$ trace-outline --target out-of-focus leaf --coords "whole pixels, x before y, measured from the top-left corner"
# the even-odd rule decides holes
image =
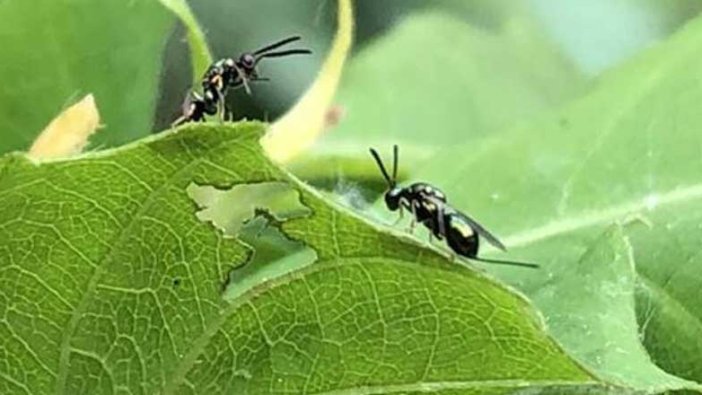
[[[332,48],[315,82],[291,110],[272,125],[269,131],[261,142],[268,154],[273,160],[284,163],[296,156],[313,144],[328,127],[328,113],[332,107],[332,103],[347,58],[352,46],[354,27],[352,0],[338,0],[338,27]]]
[[[388,145],[398,143],[405,151],[432,152],[439,147],[474,140],[502,127],[533,117],[562,103],[581,92],[582,78],[525,19],[515,19],[505,25],[502,33],[492,33],[473,26],[453,15],[435,11],[410,16],[393,31],[366,48],[351,61],[338,96],[337,103],[345,109],[346,117],[318,146],[319,153],[346,155],[365,155],[368,145]],[[420,161],[406,165],[422,166]]]
[[[549,34],[585,73],[598,75],[645,49],[666,38],[690,19],[696,16],[702,8],[702,2],[694,0],[671,0],[667,1],[647,0],[621,0],[617,1],[603,0],[563,2],[554,2],[550,0],[534,0],[530,2],[542,25]]]
[[[603,229],[615,221],[631,221],[640,216],[626,229],[631,235],[639,286],[638,301],[642,338],[651,358],[662,368],[681,377],[702,383],[702,360],[699,356],[702,314],[702,261],[698,252],[702,239],[699,224],[702,220],[702,133],[702,113],[698,110],[702,97],[698,72],[702,67],[697,51],[702,40],[702,19],[698,18],[669,40],[604,77],[592,93],[555,114],[530,125],[519,127],[481,143],[454,147],[441,153],[428,163],[420,178],[430,181],[445,190],[452,204],[471,213],[499,235],[515,256],[539,262],[545,267],[540,273],[495,272],[522,289],[542,308],[549,320],[549,305],[556,303],[548,293],[560,287],[574,287],[563,275],[565,268],[575,265]],[[620,333],[612,332],[610,336],[601,338],[597,357],[607,361],[616,353],[629,353],[636,361],[648,358],[642,351],[618,342]],[[649,369],[640,365],[632,371],[632,366],[610,367],[601,374],[616,375],[633,385],[649,389],[657,387],[644,372]],[[585,295],[586,289],[599,286],[583,280],[580,289],[584,310],[592,303]],[[616,317],[615,311],[620,308],[613,305],[599,316],[602,325]],[[625,331],[631,334],[637,327],[637,322],[629,322]],[[467,159],[459,161],[454,159],[467,153]],[[557,338],[564,334],[554,331]]]
[[[69,103],[90,92],[99,104],[105,128],[95,138],[95,142],[102,145],[116,145],[150,133],[155,100],[162,48],[173,19],[160,3],[152,0],[125,1],[119,0],[94,1],[90,0],[58,1],[54,0],[0,1],[0,42],[4,45],[0,55],[0,72],[3,82],[0,92],[0,129],[2,133],[0,152],[15,150],[27,150],[42,128]]]
[[[636,319],[635,298],[636,275],[633,252],[629,243],[618,225],[599,238],[576,262],[554,267],[549,274],[557,280],[547,284],[536,294],[536,300],[547,317],[550,330],[558,335],[561,344],[575,355],[579,356],[585,365],[598,372],[612,382],[624,385],[634,385],[647,392],[660,392],[672,388],[702,388],[692,383],[687,383],[667,374],[653,365],[640,340]]]
[[[88,142],[88,138],[96,131],[100,124],[100,117],[93,95],[88,95],[80,101],[67,109],[56,117],[42,132],[32,145],[29,151],[29,155],[35,158],[47,159],[70,156],[81,152]]]

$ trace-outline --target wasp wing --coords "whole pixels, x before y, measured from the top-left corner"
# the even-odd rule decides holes
[[[503,251],[507,251],[507,249],[501,241],[495,236],[487,230],[480,224],[475,220],[464,213],[461,212],[452,208],[445,203],[442,204],[446,207],[442,210],[446,213],[450,213],[454,215],[458,215],[468,223],[479,235],[483,237],[491,244],[497,248]],[[439,200],[434,198],[437,202]]]

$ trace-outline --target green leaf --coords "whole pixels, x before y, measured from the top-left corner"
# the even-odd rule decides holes
[[[347,114],[339,126],[320,145],[319,152],[343,155],[365,155],[368,144],[399,143],[405,152],[420,158],[436,148],[476,139],[500,128],[532,117],[580,94],[583,79],[532,26],[528,20],[521,18],[510,19],[497,34],[476,27],[446,12],[429,11],[408,17],[390,33],[363,49],[350,63],[337,100]]]
[[[702,310],[699,305],[701,300],[699,289],[702,284],[699,247],[702,240],[700,230],[702,199],[702,187],[697,187],[694,194],[676,194],[680,199],[667,205],[662,204],[651,217],[653,228],[639,227],[630,231],[635,248],[638,275],[637,304],[641,337],[653,360],[668,371],[698,382],[702,382],[702,341]]]
[[[634,297],[636,280],[633,252],[620,227],[616,226],[595,242],[575,264],[557,266],[550,274],[559,280],[554,284],[547,284],[536,296],[536,301],[547,315],[550,330],[557,334],[562,344],[575,355],[580,356],[585,364],[611,381],[624,385],[635,380],[638,386],[658,389],[677,388],[685,384],[653,366],[640,341],[638,328],[631,324],[636,322],[635,301]]]
[[[601,382],[575,363],[544,333],[539,317],[522,297],[480,273],[449,262],[400,234],[387,233],[320,198],[318,194],[270,164],[258,144],[264,125],[252,123],[232,127],[209,125],[181,129],[122,148],[64,161],[34,163],[19,154],[3,158],[0,167],[0,273],[0,335],[4,363],[0,365],[0,393],[214,393],[268,394],[285,393],[420,393],[431,389],[438,393],[506,393],[518,390],[621,392]],[[286,183],[299,192],[300,202],[314,214],[287,220],[277,226],[284,235],[314,250],[318,261],[304,269],[260,284],[228,303],[221,292],[231,270],[247,261],[249,248],[196,218],[196,208],[187,191],[192,184],[215,186],[221,190],[253,183]]]
[[[28,149],[35,137],[64,107],[85,94],[93,93],[106,127],[92,140],[99,145],[116,145],[150,133],[155,103],[162,48],[173,19],[158,2],[151,0],[129,1],[110,0],[106,1],[78,0],[69,1],[37,0],[33,1],[6,1],[0,4],[0,42],[4,43],[0,55],[0,75],[3,79],[3,88],[0,92],[0,128],[3,132],[3,138],[0,142],[0,152]]]
[[[700,148],[702,119],[698,107],[702,96],[696,71],[702,66],[697,51],[702,40],[702,19],[698,19],[669,40],[604,77],[592,93],[550,116],[477,144],[458,146],[440,153],[426,168],[420,178],[432,181],[445,191],[454,205],[474,215],[497,234],[503,237],[513,256],[540,262],[546,272],[526,274],[500,270],[498,275],[514,284],[528,294],[544,312],[556,338],[562,340],[568,334],[557,330],[564,326],[551,320],[570,319],[560,312],[557,319],[550,316],[567,304],[562,298],[553,299],[553,290],[575,286],[565,274],[566,268],[574,267],[602,230],[613,223],[642,217],[626,228],[631,234],[639,290],[637,300],[640,329],[634,319],[599,340],[595,356],[577,353],[582,360],[598,357],[608,361],[622,351],[640,362],[650,358],[667,372],[702,383],[702,360],[699,356],[702,321],[702,268],[699,254],[702,199]],[[652,382],[642,372],[658,370],[650,362],[647,366],[611,366],[596,371],[605,376],[617,376],[628,385],[644,389],[666,389],[673,378]],[[590,325],[597,327],[613,325],[623,306],[610,303]],[[595,277],[574,291],[583,302],[582,309],[589,309],[587,291],[601,286]],[[637,344],[639,330],[650,357]],[[630,341],[621,342],[622,333],[629,333]],[[580,311],[573,311],[570,320],[576,319]],[[455,160],[467,154],[468,160]]]

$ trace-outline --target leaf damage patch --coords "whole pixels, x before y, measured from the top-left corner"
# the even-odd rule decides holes
[[[200,209],[196,214],[201,221],[210,223],[224,233],[225,237],[237,239],[246,245],[250,252],[248,258],[231,272],[223,285],[224,300],[232,301],[257,285],[303,268],[317,260],[316,252],[303,243],[292,239],[282,232],[281,224],[290,220],[309,216],[313,211],[301,202],[299,192],[285,182],[265,182],[253,184],[241,184],[228,189],[221,189],[211,186],[200,186],[193,184],[188,187],[187,192]]]

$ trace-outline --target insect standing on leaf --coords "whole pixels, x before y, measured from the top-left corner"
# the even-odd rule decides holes
[[[404,210],[408,210],[412,216],[410,232],[414,229],[416,222],[422,224],[430,230],[430,240],[432,235],[440,240],[445,238],[448,246],[458,255],[474,260],[487,263],[511,265],[533,268],[539,268],[536,264],[520,262],[488,259],[478,257],[481,237],[500,250],[506,251],[506,247],[493,235],[472,218],[450,206],[444,193],[440,190],[426,183],[414,183],[407,187],[401,187],[397,185],[397,175],[399,152],[396,144],[393,148],[393,169],[391,177],[377,151],[371,147],[370,151],[388,185],[388,189],[385,193],[384,198],[387,208],[391,211],[399,211],[401,220]]]
[[[183,115],[172,124],[176,126],[193,121],[203,121],[206,115],[213,115],[220,114],[223,120],[225,110],[224,100],[228,90],[238,88],[243,86],[249,95],[251,91],[249,82],[262,81],[268,81],[268,79],[260,77],[256,68],[260,61],[267,58],[277,58],[291,55],[312,54],[309,49],[295,49],[275,51],[281,47],[301,39],[299,36],[293,36],[264,47],[253,52],[243,54],[236,60],[232,58],[224,58],[211,65],[205,73],[201,82],[202,90],[202,95],[195,92],[190,92],[183,103]]]

